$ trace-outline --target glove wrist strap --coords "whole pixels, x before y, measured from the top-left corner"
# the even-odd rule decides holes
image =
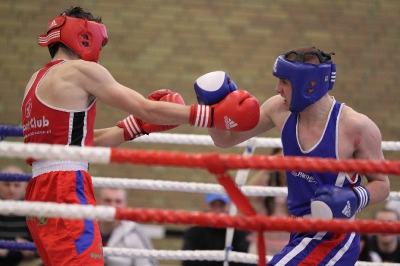
[[[213,126],[213,120],[212,107],[207,105],[203,105],[193,104],[191,106],[190,121],[189,121],[192,126],[198,127],[209,128]]]
[[[137,118],[132,115],[129,116],[123,120],[118,122],[116,125],[117,126],[124,129],[124,137],[125,141],[133,140],[134,139],[147,134],[148,133],[144,132],[138,122]]]
[[[367,206],[370,200],[370,194],[368,190],[363,186],[358,186],[353,189],[356,194],[358,198],[358,207],[356,212],[360,212],[363,208]]]

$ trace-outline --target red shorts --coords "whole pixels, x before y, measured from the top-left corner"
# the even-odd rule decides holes
[[[46,266],[54,265],[59,266],[65,265],[74,266],[104,265],[102,245],[102,241],[97,221],[89,220],[77,220],[57,218],[39,217],[27,217],[27,223],[42,260]],[[80,170],[75,171],[55,171],[38,175],[30,180],[26,190],[25,200],[30,201],[34,201],[51,202],[89,205],[96,205],[91,177],[86,171]]]

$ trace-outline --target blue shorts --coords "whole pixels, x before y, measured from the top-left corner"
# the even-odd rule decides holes
[[[269,261],[267,265],[331,265],[341,265],[346,266],[355,264],[358,258],[360,247],[360,239],[358,234],[354,233],[334,233],[321,232],[317,233],[292,233],[289,242],[279,254],[274,255],[271,261]]]

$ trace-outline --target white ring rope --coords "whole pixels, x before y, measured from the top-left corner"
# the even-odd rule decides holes
[[[151,133],[153,134],[143,136],[132,141],[133,142],[158,143],[174,144],[193,145],[216,146],[209,135],[180,134],[162,133]],[[282,147],[282,144],[280,138],[263,138],[255,137],[239,144],[235,147],[242,147],[251,146],[268,148]]]
[[[156,180],[134,179],[105,177],[93,177],[92,179],[94,187],[109,187],[118,188],[141,189],[146,190],[169,191],[196,193],[203,193],[226,194],[225,190],[221,185],[217,184],[186,182],[172,181]],[[243,186],[239,187],[245,196],[287,196],[287,187],[275,187],[253,186]],[[387,200],[395,200],[400,201],[400,192],[391,192]]]
[[[399,151],[400,149],[400,142],[390,141],[382,141],[382,150],[393,151]]]
[[[47,202],[11,201],[13,200],[0,200],[0,214],[7,215],[27,216],[50,217],[59,217],[69,219],[85,219],[105,221],[110,221],[114,220],[117,208],[109,206],[99,206],[87,205],[71,204]]]
[[[225,251],[205,250],[180,250],[176,251],[168,250],[153,250],[139,249],[117,248],[110,248],[104,247],[104,256],[116,256],[136,258],[140,257],[141,258],[155,259],[166,260],[190,260],[213,261],[224,261],[226,255]],[[248,263],[252,263],[256,264],[258,260],[258,256],[254,254],[245,253],[241,252],[229,251],[229,261],[234,262]],[[272,258],[271,256],[267,256],[268,260]]]
[[[167,133],[153,133],[150,135],[146,135],[136,139],[131,142],[157,143],[173,144],[194,145],[198,145],[215,146],[210,136],[208,135],[185,134]],[[256,147],[271,148],[275,148],[282,147],[281,138],[274,138],[254,137],[246,141],[235,146],[238,147],[244,147],[248,146],[249,141],[256,144]],[[392,151],[396,151],[400,150],[400,142],[396,141],[382,141],[382,150]]]
[[[221,185],[217,184],[172,181],[156,180],[135,179],[104,177],[93,177],[92,179],[94,187],[109,187],[120,188],[139,189],[148,190],[169,191],[173,191],[195,193],[203,193],[226,194],[225,189]],[[287,196],[287,187],[272,187],[250,186],[241,186],[240,189],[246,196]]]
[[[208,135],[181,134],[163,133],[152,133],[152,134],[140,137],[132,141],[133,142],[158,143],[174,144],[193,145],[200,145],[215,146],[210,136]],[[255,147],[270,148],[275,148],[282,147],[281,138],[273,138],[255,137],[235,146],[237,147],[245,147],[249,145],[248,141],[249,142],[254,143]],[[400,150],[400,142],[396,141],[382,141],[382,150],[392,151],[396,151]]]
[[[91,163],[107,164],[110,163],[110,157],[111,149],[107,147],[85,147],[44,144],[38,144],[30,143],[26,144],[19,142],[0,141],[0,156],[12,158],[21,158],[23,159],[31,157],[38,159],[51,159],[53,160],[66,159],[82,161],[87,161]],[[253,147],[281,147],[275,143],[277,142],[270,139],[255,138],[237,145],[247,147],[246,143],[248,146],[250,142]],[[400,150],[400,144],[393,142],[388,142],[385,146],[386,150]],[[202,141],[208,143],[209,141],[204,140],[208,137],[201,137]],[[144,136],[141,138],[150,138],[150,136]],[[165,143],[175,143],[169,140],[170,142],[166,141]],[[267,146],[273,143],[276,146]],[[180,137],[174,136],[172,140]],[[158,134],[155,138],[159,135],[166,135],[165,133],[163,134]],[[182,143],[186,145],[190,143]],[[180,140],[186,140],[184,138]]]
[[[78,161],[85,161],[90,163],[109,164],[110,162],[111,149],[102,147],[90,147],[68,146],[61,145],[41,144],[36,144],[30,143],[26,144],[17,142],[0,141],[0,156],[24,159],[28,158],[58,160],[62,160],[66,159]]]

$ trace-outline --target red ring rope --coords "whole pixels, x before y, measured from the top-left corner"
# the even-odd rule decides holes
[[[279,156],[269,156],[255,155],[251,156],[233,155],[225,155],[216,153],[202,154],[194,154],[178,152],[147,150],[140,150],[118,149],[112,148],[111,153],[110,162],[115,163],[125,163],[155,165],[194,168],[204,168],[209,169],[213,172],[219,172],[223,169],[246,169],[250,168],[255,169],[280,170],[312,171],[321,172],[355,172],[363,174],[368,173],[382,173],[400,175],[400,161],[393,161],[383,160],[379,161],[354,159],[350,160],[340,159],[322,158]],[[210,160],[215,162],[212,166],[216,169],[210,169]]]

